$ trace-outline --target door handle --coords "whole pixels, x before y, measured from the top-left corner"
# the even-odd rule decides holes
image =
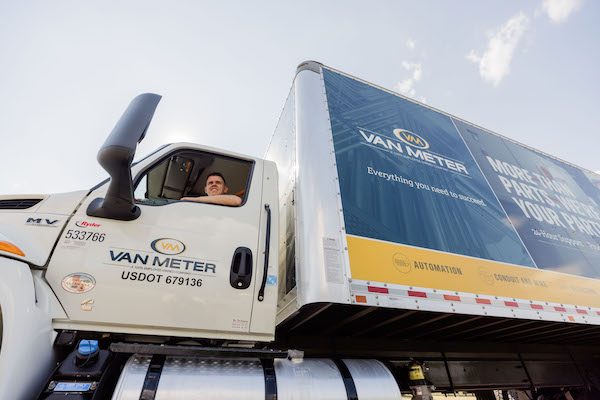
[[[230,273],[230,283],[233,288],[238,289],[245,289],[250,286],[252,275],[252,253],[250,249],[245,247],[238,247],[234,253]]]

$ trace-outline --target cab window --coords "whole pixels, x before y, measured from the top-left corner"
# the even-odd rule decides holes
[[[232,195],[241,198],[241,206],[245,203],[254,162],[211,153],[188,150],[172,153],[144,171],[136,181],[136,186],[134,195],[137,203],[152,205],[164,205],[184,198],[191,201],[199,199],[204,202],[207,196],[206,189],[207,178],[215,179],[215,174],[219,174],[215,180],[219,181],[221,175],[224,182],[224,195]],[[211,194],[215,194],[214,190]]]

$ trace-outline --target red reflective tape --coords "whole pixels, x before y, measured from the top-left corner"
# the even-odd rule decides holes
[[[519,303],[513,302],[504,301],[505,305],[511,307],[515,307],[515,308],[519,307],[518,304]]]
[[[387,288],[376,287],[368,286],[368,290],[369,292],[378,293],[383,293],[388,294],[389,292]]]
[[[460,297],[455,295],[448,295],[444,294],[443,296],[445,300],[452,301],[461,301]]]
[[[491,301],[488,299],[484,299],[476,298],[476,303],[483,304],[487,304],[491,305]]]
[[[532,304],[531,303],[531,308],[534,309],[543,310],[543,306],[542,305]]]
[[[562,312],[566,312],[566,309],[563,307],[556,307],[555,305],[554,309],[557,311]]]
[[[408,295],[414,297],[419,297],[426,298],[427,296],[428,295],[424,292],[412,291],[408,291]]]
[[[595,312],[600,316],[600,311]]]
[[[579,309],[575,310],[578,312],[576,313],[582,314],[586,314],[586,315],[588,314],[586,310]]]

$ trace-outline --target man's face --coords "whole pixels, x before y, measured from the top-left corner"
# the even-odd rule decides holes
[[[225,185],[223,179],[219,176],[209,176],[206,183],[205,189],[205,193],[210,196],[221,195],[227,193],[228,188]]]

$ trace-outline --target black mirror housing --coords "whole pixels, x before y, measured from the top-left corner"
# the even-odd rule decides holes
[[[131,166],[137,146],[144,138],[157,106],[161,99],[160,95],[149,93],[136,96],[129,105],[99,151],[97,157],[98,162],[110,175],[109,187],[105,198],[96,198],[89,205],[86,211],[89,216],[128,221],[138,218],[141,210],[135,205],[131,172]]]

